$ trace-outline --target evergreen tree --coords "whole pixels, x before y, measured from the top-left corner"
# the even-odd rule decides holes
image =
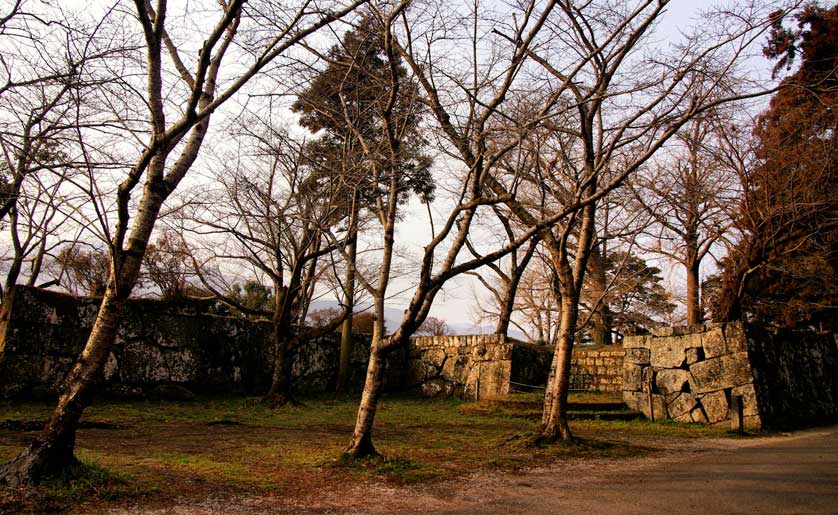
[[[838,6],[827,9],[811,4],[795,16],[798,30],[784,28],[782,13],[776,13],[773,30],[764,54],[778,60],[775,72],[783,68],[789,69],[800,56],[800,68],[783,80],[781,89],[772,98],[769,109],[761,116],[755,129],[758,164],[744,179],[745,190],[738,221],[743,236],[725,261],[719,302],[714,306],[714,317],[719,320],[745,318],[790,327],[807,324],[823,328],[834,327],[838,300],[838,194],[838,140]]]

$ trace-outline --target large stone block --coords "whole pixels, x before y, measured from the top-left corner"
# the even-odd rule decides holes
[[[742,396],[743,415],[746,417],[751,416],[759,416],[759,412],[755,390],[753,384],[747,384],[732,389],[731,396]]]
[[[705,355],[708,359],[738,352],[743,352],[747,350],[745,336],[741,329],[741,324],[735,323],[721,325],[716,327],[703,334],[703,344]]]
[[[708,423],[708,418],[705,413],[700,407],[697,407],[690,412],[690,418],[693,423],[706,424]]]
[[[726,394],[722,391],[718,391],[702,395],[699,400],[704,409],[708,419],[708,422],[713,423],[720,422],[728,419],[730,410]]]
[[[651,365],[656,368],[680,368],[685,364],[686,356],[686,349],[691,348],[700,347],[700,343],[692,338],[671,336],[669,337],[660,337],[653,340],[651,350]]]
[[[664,420],[668,418],[667,413],[667,405],[666,400],[663,395],[652,394],[651,397],[651,416],[647,415],[650,419],[655,420]],[[649,409],[647,406],[647,411]]]
[[[649,409],[649,394],[637,391],[623,391],[623,402],[631,410],[642,412],[645,414]]]
[[[625,353],[624,362],[639,365],[646,365],[650,364],[651,354],[650,349],[646,348],[629,348],[631,349],[626,349]]]
[[[455,381],[464,382],[468,371],[467,370],[470,361],[467,356],[457,356],[455,357],[449,357],[445,362],[442,368],[442,372],[441,373],[444,378]]]
[[[719,327],[706,332],[703,336],[703,346],[706,358],[714,358],[728,353],[726,347],[724,336],[722,329]]]
[[[747,341],[743,324],[740,322],[731,322],[723,325],[723,330],[725,339],[730,352],[738,352],[747,350]]]
[[[674,397],[667,405],[667,411],[670,417],[680,422],[691,422],[690,413],[697,405],[695,397],[691,394],[686,392],[682,392]],[[686,420],[680,420],[686,414]]]
[[[651,378],[652,372],[651,367],[631,364],[625,364],[622,376],[616,376],[615,381],[621,378],[622,389],[628,391],[649,391],[651,384]]]
[[[690,366],[690,371],[693,377],[692,383],[694,393],[705,393],[734,387],[754,382],[747,351],[735,353],[705,360]]]
[[[660,327],[656,327],[651,329],[651,334],[656,337],[667,337],[672,336],[676,333],[674,327],[668,326],[664,326]]]
[[[447,356],[444,349],[439,347],[431,348],[424,352],[421,358],[424,362],[431,364],[436,367],[441,368],[445,362]]]
[[[624,338],[623,345],[624,349],[639,348],[647,348],[647,349],[651,347],[651,335],[634,335],[632,336],[627,336]]]
[[[688,371],[680,369],[667,369],[657,372],[655,378],[655,383],[659,391],[665,395],[685,391],[690,379],[690,374]]]
[[[434,379],[421,384],[421,392],[424,397],[435,397],[449,394],[451,388],[451,384],[442,379]]]
[[[687,365],[691,365],[703,360],[705,356],[703,348],[689,348],[685,350],[686,362]]]

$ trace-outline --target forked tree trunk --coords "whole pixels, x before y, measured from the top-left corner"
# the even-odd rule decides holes
[[[567,403],[570,385],[571,361],[578,321],[580,293],[583,286],[589,258],[591,253],[595,226],[596,204],[592,203],[583,208],[581,225],[577,239],[574,262],[572,268],[567,259],[566,241],[560,245],[555,239],[551,239],[550,249],[558,278],[558,286],[561,296],[561,315],[558,340],[554,354],[552,366],[554,374],[545,391],[545,400],[539,439],[547,441],[568,440],[573,436],[568,424]],[[587,192],[589,195],[596,184],[595,175]]]
[[[511,315],[514,308],[515,296],[515,292],[511,291],[511,284],[508,285],[505,293],[503,299],[494,333],[498,335],[508,336],[509,327],[511,322]]]
[[[110,275],[100,308],[85,347],[63,382],[57,407],[40,435],[19,455],[0,470],[0,482],[12,485],[21,485],[39,481],[43,477],[55,474],[79,462],[73,455],[76,428],[83,411],[90,403],[97,376],[105,362],[115,339],[126,301],[136,283],[143,257],[161,206],[165,198],[159,187],[147,182],[126,249],[120,250],[112,260]],[[150,169],[162,168],[164,158],[154,157]]]
[[[507,336],[511,320],[511,315],[514,310],[517,291],[522,277],[533,255],[539,240],[535,240],[529,246],[520,262],[511,270],[502,301],[501,302],[500,311],[495,330],[495,334]]]

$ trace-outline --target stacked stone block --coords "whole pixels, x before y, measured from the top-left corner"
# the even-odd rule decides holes
[[[571,361],[571,389],[578,390],[608,392],[622,392],[624,350],[618,347],[608,350],[585,350],[583,346],[576,346]]]
[[[742,323],[710,324],[685,328],[662,328],[654,330],[651,335],[629,336],[624,339],[625,357],[623,376],[623,399],[629,407],[642,412],[649,418],[655,420],[672,419],[677,421],[710,424],[730,424],[730,405],[732,397],[741,397],[745,428],[760,428],[762,424],[756,394],[755,381],[748,353],[748,344]]]
[[[838,420],[838,336],[834,333],[805,330],[779,330],[736,322],[725,324],[708,324],[686,328],[667,328],[655,331],[651,335],[627,337],[624,343],[626,354],[624,370],[624,400],[629,406],[641,410],[650,418],[714,424],[729,424],[732,399],[741,398],[744,427],[756,428],[764,426],[783,427],[825,423]]]
[[[451,396],[470,399],[477,399],[487,396],[509,393],[513,345],[500,335],[463,335],[459,336],[432,336],[412,338],[408,351],[407,370],[404,386],[419,387],[424,395],[432,397],[439,396]]]

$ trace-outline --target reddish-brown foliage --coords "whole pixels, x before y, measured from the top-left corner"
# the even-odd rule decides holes
[[[782,87],[772,99],[770,107],[760,118],[754,132],[758,140],[757,153],[759,163],[744,179],[745,192],[738,222],[744,236],[725,263],[721,297],[716,309],[716,319],[730,319],[745,316],[786,326],[805,324],[834,326],[838,293],[838,179],[838,141],[838,5],[829,10],[811,5],[796,16],[798,30],[785,29],[779,15],[765,54],[779,60],[777,69],[790,66],[799,54],[801,58],[800,69],[783,80]]]

